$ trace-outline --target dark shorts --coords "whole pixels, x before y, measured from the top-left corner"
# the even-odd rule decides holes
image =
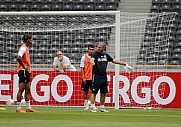
[[[90,90],[92,85],[92,80],[86,80],[86,84],[83,83],[83,80],[82,82],[82,86],[81,87],[82,91],[88,91],[90,87]]]
[[[100,93],[108,93],[108,88],[107,75],[99,76],[101,75],[93,75],[92,86],[92,93],[97,94],[100,89]]]
[[[18,73],[19,79],[19,84],[22,83],[26,83],[30,82],[30,73],[28,71],[24,70],[20,70]]]

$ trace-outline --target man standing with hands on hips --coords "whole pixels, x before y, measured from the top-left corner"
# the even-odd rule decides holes
[[[28,47],[31,43],[32,45],[32,36],[28,34],[26,34],[22,37],[23,43],[23,44],[19,49],[17,58],[18,64],[17,73],[18,71],[19,83],[19,89],[17,95],[17,108],[16,112],[23,113],[25,112],[21,107],[22,92],[23,93],[25,90],[25,99],[27,107],[26,112],[33,112],[37,112],[37,111],[31,108],[30,103],[30,84],[31,86],[30,79],[31,71],[30,56]]]

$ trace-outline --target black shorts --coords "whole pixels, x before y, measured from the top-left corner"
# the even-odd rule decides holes
[[[97,94],[100,89],[100,93],[108,93],[108,88],[107,75],[99,76],[101,75],[93,75],[92,88],[92,93]]]
[[[92,80],[86,80],[86,84],[83,83],[83,80],[82,82],[82,86],[81,87],[82,91],[88,91],[90,87],[90,90],[92,85]]]
[[[30,82],[30,73],[26,70],[21,70],[18,72],[19,80],[19,84],[22,83],[26,83]]]

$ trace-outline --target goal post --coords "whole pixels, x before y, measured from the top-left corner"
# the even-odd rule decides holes
[[[176,13],[164,13],[160,14],[140,13],[131,13],[116,11],[72,11],[54,12],[48,11],[50,12],[0,12],[0,71],[1,89],[0,104],[5,104],[2,102],[11,98],[16,101],[16,95],[18,87],[18,81],[16,71],[16,66],[17,62],[15,58],[17,54],[18,48],[22,43],[21,38],[24,33],[31,33],[33,37],[33,44],[29,47],[31,56],[32,70],[31,103],[34,105],[65,106],[83,106],[83,93],[81,90],[81,79],[80,68],[79,66],[82,55],[86,53],[88,44],[92,44],[96,45],[98,41],[104,41],[106,44],[106,50],[112,57],[126,62],[134,68],[134,72],[130,73],[125,72],[121,66],[110,63],[108,66],[108,79],[109,91],[105,105],[117,109],[121,108],[144,107],[161,107],[161,104],[156,101],[153,95],[148,95],[155,92],[152,87],[155,80],[167,72],[167,60],[170,50],[169,43],[169,39],[171,35],[171,30]],[[64,75],[54,71],[52,64],[58,50],[62,51],[64,55],[69,57],[72,64],[76,67],[77,71],[72,72],[68,72]],[[165,85],[164,86],[163,82],[156,94],[161,98],[164,98]],[[135,79],[140,80],[146,76],[146,78],[137,85]],[[99,94],[96,99],[97,103],[99,100]]]

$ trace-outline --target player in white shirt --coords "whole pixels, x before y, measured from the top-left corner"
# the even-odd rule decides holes
[[[60,50],[59,52],[58,50],[57,55],[54,59],[53,63],[53,67],[55,71],[59,71],[61,73],[65,73],[65,71],[76,71],[76,69],[71,63],[69,58],[63,55],[63,54]]]

